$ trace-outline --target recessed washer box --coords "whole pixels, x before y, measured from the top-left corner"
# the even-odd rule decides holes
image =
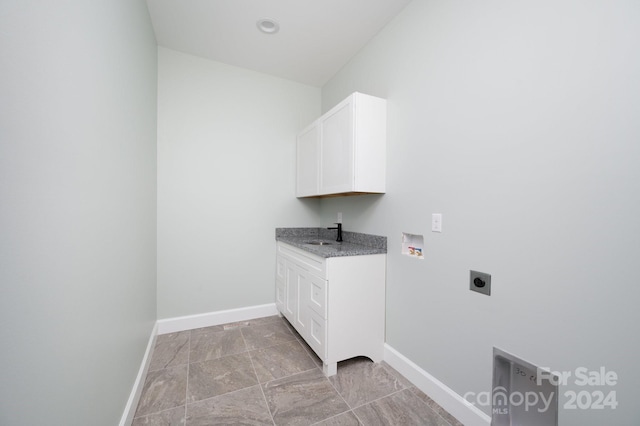
[[[558,426],[558,390],[559,376],[545,369],[543,375],[539,375],[540,368],[494,346],[493,353],[492,421],[490,426],[536,426],[540,425],[549,426]]]

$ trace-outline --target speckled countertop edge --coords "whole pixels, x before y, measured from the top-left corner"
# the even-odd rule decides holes
[[[343,242],[340,243],[336,242],[336,230],[329,230],[325,228],[276,228],[276,240],[289,244],[321,257],[326,258],[333,257],[383,254],[387,254],[387,238],[382,236],[345,231],[343,231]],[[305,244],[306,242],[317,240],[331,242],[331,245],[324,246]]]

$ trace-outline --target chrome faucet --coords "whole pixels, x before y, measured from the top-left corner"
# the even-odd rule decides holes
[[[328,230],[337,229],[337,237],[336,241],[338,242],[342,242],[343,241],[342,236],[342,223],[334,223],[338,226],[336,227],[329,227],[327,228]]]

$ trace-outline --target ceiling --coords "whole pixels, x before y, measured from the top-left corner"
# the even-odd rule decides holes
[[[198,56],[318,87],[322,86],[338,71],[373,37],[412,0],[146,0],[149,10],[158,45]],[[257,21],[263,18],[272,18],[280,24],[280,31],[274,34],[265,34],[258,30]]]

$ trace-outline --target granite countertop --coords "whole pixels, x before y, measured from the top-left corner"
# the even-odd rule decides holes
[[[375,254],[387,254],[387,237],[346,231],[342,232],[343,238],[343,242],[336,242],[336,230],[329,230],[325,228],[276,228],[276,240],[286,243],[306,251],[310,253],[324,258],[346,256],[370,255]],[[321,241],[331,243],[330,245],[316,245],[308,244],[309,241]]]

